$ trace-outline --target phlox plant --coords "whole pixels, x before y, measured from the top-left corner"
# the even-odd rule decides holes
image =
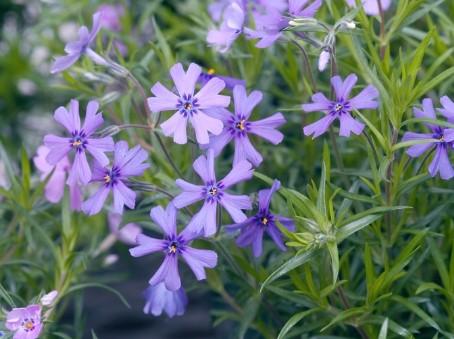
[[[233,338],[454,338],[454,169],[452,163],[454,156],[454,4],[447,0],[351,0],[73,1],[29,3],[40,10],[19,37],[7,39],[0,51],[29,43],[20,53],[43,49],[49,53],[40,64],[30,64],[30,76],[48,92],[44,98],[36,94],[33,114],[44,122],[32,128],[24,128],[2,127],[0,149],[0,307],[0,336],[18,339],[51,338],[109,338],[100,329],[85,327],[84,293],[93,288],[111,292],[123,315],[131,313],[129,301],[112,286],[120,281],[134,281],[134,295],[144,298],[141,307],[148,318],[155,317],[172,318],[155,324],[165,327],[188,315],[200,297],[209,302],[213,336]],[[69,22],[76,27],[71,36],[63,36]],[[140,272],[120,268],[143,263]],[[101,316],[105,305],[95,311]]]

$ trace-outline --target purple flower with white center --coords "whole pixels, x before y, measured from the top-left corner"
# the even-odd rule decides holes
[[[15,333],[13,339],[34,339],[38,338],[42,330],[43,326],[41,320],[41,305],[30,305],[24,308],[15,308],[10,311],[7,315],[5,325],[7,329]]]
[[[212,110],[212,115],[222,120],[224,124],[224,130],[220,135],[213,137],[207,147],[214,149],[214,155],[218,156],[222,150],[230,141],[234,140],[235,151],[233,164],[236,165],[242,161],[247,160],[252,163],[255,167],[259,166],[263,159],[260,153],[254,148],[249,139],[249,134],[254,134],[267,140],[276,145],[282,141],[284,136],[277,128],[284,124],[286,121],[282,113],[278,112],[267,118],[256,121],[250,121],[250,116],[255,106],[261,101],[263,96],[260,91],[254,91],[248,96],[244,86],[234,86],[233,95],[235,112],[234,114],[224,109],[216,110]]]
[[[382,10],[384,11],[388,10],[390,6],[392,1],[390,0],[362,0],[363,7],[366,14],[373,16],[378,15],[380,14],[378,1],[382,2],[381,3]],[[347,4],[351,7],[355,7],[356,5],[356,0],[346,0]]]
[[[211,45],[215,46],[222,54],[228,51],[235,40],[240,36],[242,32],[245,19],[245,13],[243,9],[237,3],[233,3],[224,10],[223,16],[223,20],[219,28],[220,29],[214,29],[209,31],[207,38],[207,42]]]
[[[183,287],[175,291],[169,290],[166,288],[165,283],[161,282],[153,286],[149,286],[146,290],[144,294],[146,301],[146,303],[143,310],[145,314],[151,314],[155,316],[160,316],[164,311],[170,319],[176,316],[180,316],[184,314],[188,301],[186,294]]]
[[[218,204],[224,207],[232,218],[236,223],[244,221],[247,217],[241,210],[248,210],[252,208],[251,202],[249,197],[245,195],[234,195],[227,193],[227,189],[235,184],[245,180],[249,180],[253,174],[252,165],[247,161],[241,161],[233,167],[224,179],[218,181],[215,176],[214,161],[214,153],[212,149],[209,149],[206,156],[203,155],[196,159],[193,165],[195,172],[200,176],[203,181],[203,185],[196,185],[188,182],[182,179],[176,179],[176,185],[184,191],[172,200],[173,204],[178,208],[182,208],[202,200],[204,201],[202,208],[192,219],[188,225],[187,229],[197,234],[203,229],[206,236],[212,236],[216,231],[216,213]]]
[[[115,213],[122,214],[124,205],[134,210],[136,194],[127,185],[129,177],[136,176],[141,176],[150,165],[145,162],[148,156],[147,152],[138,145],[128,150],[128,144],[124,141],[115,143],[114,160],[111,168],[104,167],[95,162],[92,182],[101,182],[102,184],[97,192],[81,205],[83,212],[89,215],[97,214],[101,209],[109,193],[113,192],[113,209]]]
[[[44,145],[50,149],[46,159],[49,164],[53,166],[63,159],[70,151],[74,151],[74,160],[67,181],[69,185],[81,184],[86,185],[91,179],[92,173],[87,161],[86,152],[90,153],[101,166],[105,166],[110,162],[105,152],[113,151],[114,147],[114,143],[112,137],[96,138],[91,137],[97,129],[103,122],[102,114],[98,112],[99,105],[97,101],[90,101],[87,106],[84,124],[81,126],[79,111],[79,101],[72,99],[69,106],[69,111],[64,107],[58,107],[54,114],[54,119],[65,128],[70,133],[71,137],[61,137],[51,134],[44,136]]]
[[[259,39],[259,42],[255,46],[259,48],[265,48],[270,46],[282,36],[283,30],[289,26],[289,19],[287,15],[284,15],[284,10],[271,6],[267,6],[264,13],[257,11],[254,13],[255,29],[248,28],[244,28],[244,32],[249,39]],[[297,17],[314,17],[317,11],[322,4],[322,0],[289,0],[287,9],[290,16]]]
[[[454,170],[450,162],[448,154],[448,149],[452,148],[454,144],[454,129],[446,128],[432,124],[427,123],[425,124],[431,131],[431,133],[422,133],[406,132],[403,137],[402,141],[423,140],[427,139],[427,143],[417,144],[409,147],[406,153],[411,157],[418,157],[430,149],[435,150],[435,154],[431,163],[429,166],[429,174],[433,177],[440,173],[440,177],[445,180],[451,179],[454,175]],[[414,114],[416,118],[421,118],[436,119],[436,115],[432,100],[428,98],[423,100],[422,106],[422,110],[418,108],[414,108]]]
[[[239,85],[246,86],[246,82],[243,80],[237,78],[225,76],[223,76],[216,74],[214,69],[210,68],[207,72],[202,72],[199,77],[197,81],[199,84],[204,85],[210,80],[214,78],[218,78],[224,81],[227,89],[233,90],[233,88],[237,85]]]
[[[52,172],[52,174],[47,183],[44,190],[45,196],[48,201],[52,203],[56,203],[60,202],[64,194],[64,190],[66,178],[66,174],[71,170],[71,165],[67,156],[64,156],[57,164],[53,166],[48,163],[46,159],[50,151],[48,147],[42,145],[37,149],[37,154],[33,159],[36,168],[41,172],[40,178],[43,182]],[[76,184],[69,185],[70,205],[72,210],[80,210],[81,207],[82,197],[79,186]]]
[[[57,57],[51,68],[51,73],[54,74],[63,71],[73,65],[78,59],[84,55],[87,55],[94,62],[101,65],[106,65],[107,61],[89,47],[95,39],[97,34],[101,28],[101,17],[102,13],[98,12],[93,15],[93,26],[90,32],[86,26],[82,26],[79,30],[79,38],[77,41],[66,44],[65,48],[66,56]]]
[[[180,234],[177,234],[176,219],[177,211],[173,204],[169,204],[165,211],[160,205],[151,209],[150,216],[153,221],[161,228],[165,235],[165,238],[161,240],[149,237],[142,234],[137,237],[138,246],[129,250],[133,257],[139,257],[156,252],[163,252],[165,256],[164,261],[148,283],[153,286],[163,282],[168,290],[173,291],[178,291],[181,287],[181,281],[178,269],[178,258],[182,257],[199,281],[206,278],[205,267],[214,268],[217,264],[217,255],[213,250],[197,249],[190,246],[191,241],[197,237],[196,233],[191,232],[187,226]]]
[[[178,144],[183,144],[187,143],[187,134],[186,129],[188,120],[194,128],[197,141],[200,145],[209,143],[209,132],[215,135],[221,134],[223,127],[222,122],[204,113],[204,110],[216,107],[227,107],[230,102],[230,97],[218,94],[225,88],[225,82],[218,78],[210,79],[200,90],[197,94],[194,94],[196,83],[202,72],[201,67],[193,63],[190,64],[187,72],[185,72],[181,63],[173,65],[170,70],[170,74],[174,82],[179,95],[174,94],[158,82],[151,88],[151,92],[156,96],[147,99],[150,109],[154,112],[173,110],[177,112],[160,125],[164,135],[173,137],[174,142]]]
[[[270,189],[260,190],[258,194],[258,203],[259,209],[256,215],[247,219],[241,223],[228,226],[227,227],[229,231],[242,230],[236,241],[237,245],[241,247],[252,245],[253,253],[255,257],[259,257],[262,253],[263,244],[263,236],[265,232],[271,237],[279,249],[285,252],[286,248],[282,239],[282,233],[276,225],[277,220],[290,231],[294,231],[295,227],[294,222],[288,218],[273,214],[270,210],[270,205],[272,196],[280,187],[280,182],[276,179]]]
[[[443,108],[439,109],[439,110],[446,119],[447,117],[448,122],[453,123],[454,123],[454,103],[449,97],[445,96],[444,96],[440,98],[440,102],[441,102]]]
[[[357,76],[351,73],[343,82],[341,76],[335,76],[331,78],[331,84],[334,90],[336,96],[335,100],[329,100],[321,92],[317,93],[312,96],[312,103],[302,104],[302,109],[307,112],[322,111],[327,115],[316,122],[304,127],[304,134],[307,136],[311,135],[315,138],[325,133],[334,121],[338,119],[340,123],[340,130],[339,135],[349,137],[352,132],[357,135],[361,134],[365,126],[364,124],[354,119],[351,115],[351,110],[368,109],[376,109],[379,105],[376,100],[379,95],[378,91],[374,86],[369,85],[353,98],[349,98],[352,90],[357,81]]]
[[[102,4],[98,9],[98,13],[101,13],[100,22],[100,26],[112,31],[121,31],[121,18],[124,14],[124,8],[122,5]]]

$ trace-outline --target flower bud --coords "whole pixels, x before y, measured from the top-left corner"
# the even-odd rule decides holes
[[[51,306],[54,302],[58,295],[58,291],[54,290],[50,292],[41,297],[40,302],[43,306]]]
[[[330,59],[330,52],[326,49],[321,52],[318,63],[318,68],[320,72],[323,72],[327,67],[328,63]]]

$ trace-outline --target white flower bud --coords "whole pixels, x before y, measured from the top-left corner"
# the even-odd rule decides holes
[[[325,50],[323,50],[320,55],[318,64],[318,68],[320,72],[323,72],[326,68],[330,59],[330,55],[329,51]]]
[[[44,306],[49,306],[53,304],[58,295],[58,291],[54,290],[46,294],[40,299],[40,303]]]

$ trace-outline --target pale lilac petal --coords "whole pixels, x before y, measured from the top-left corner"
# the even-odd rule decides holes
[[[173,255],[167,255],[159,268],[152,277],[149,281],[149,285],[154,285],[160,282],[164,281],[166,288],[173,291],[178,290],[181,286],[181,282],[178,270],[178,266],[177,257]]]
[[[367,87],[363,89],[360,93],[351,99],[349,100],[350,106],[354,109],[376,109],[379,105],[377,101],[375,100],[379,96],[379,92],[378,91],[374,86],[370,85],[367,86]]]
[[[68,178],[67,183],[70,184],[76,182],[78,182],[84,185],[88,184],[91,179],[91,172],[86,156],[84,152],[76,152],[74,159],[73,165],[70,172],[70,176]]]
[[[443,107],[443,109],[440,109],[440,111],[450,122],[454,122],[454,103],[449,97],[445,96],[444,96],[440,98],[440,101]]]
[[[151,219],[160,227],[167,236],[176,236],[176,210],[174,204],[169,204],[165,210],[160,206],[155,207],[151,209],[150,214]]]
[[[274,180],[272,185],[270,189],[266,189],[258,191],[258,200],[259,210],[268,212],[273,194],[280,188],[280,183],[278,180]]]
[[[124,206],[125,205],[131,209],[134,209],[135,203],[136,193],[127,187],[122,181],[118,181],[113,187],[113,200],[114,204],[113,206],[115,213],[122,214]]]
[[[227,231],[225,232],[231,233],[236,231],[242,229],[246,230],[251,224],[255,223],[255,221],[254,217],[249,217],[251,218],[247,218],[245,221],[238,223],[227,225],[224,226],[224,229]]]
[[[302,108],[305,112],[309,112],[320,111],[327,112],[331,109],[332,103],[330,100],[328,100],[324,94],[319,92],[319,93],[314,94],[311,98],[313,102],[311,103],[304,104],[303,103]]]
[[[208,250],[196,249],[191,247],[187,247],[182,253],[183,258],[191,269],[198,280],[202,280],[206,278],[205,267],[214,268],[217,264],[217,255],[214,251]]]
[[[128,144],[124,141],[120,141],[115,144],[115,156],[114,165],[121,169],[121,174],[126,177],[133,176],[137,176],[142,175],[145,170],[149,167],[149,163],[143,163],[148,157],[148,153],[144,150],[138,145],[128,150]]]
[[[79,108],[79,104],[77,100],[71,99],[69,106],[70,106],[69,111],[64,107],[62,106],[57,109],[54,114],[54,119],[65,128],[70,133],[80,130],[80,123]]]
[[[187,144],[187,134],[186,130],[187,126],[187,119],[181,114],[177,112],[173,115],[166,121],[160,124],[162,131],[165,136],[173,136],[174,143],[181,144]]]
[[[339,134],[340,136],[349,137],[352,132],[357,135],[361,134],[365,126],[364,124],[360,122],[355,119],[348,113],[344,113],[339,116],[340,125],[340,130]]]
[[[279,127],[284,124],[285,124],[286,120],[282,114],[278,112],[267,118],[258,121],[250,122],[250,128],[249,133],[255,134],[263,138],[276,145],[282,142],[284,135],[279,131],[275,129]]]
[[[194,171],[200,176],[204,183],[212,182],[216,182],[215,172],[214,165],[214,154],[213,150],[208,149],[206,156],[203,155],[198,157],[193,164]]]
[[[238,196],[225,193],[224,194],[220,202],[221,204],[227,211],[234,221],[234,222],[239,223],[244,221],[248,218],[242,211],[242,209],[248,210],[252,209],[252,204],[249,197],[245,195]]]
[[[96,38],[96,36],[101,28],[101,20],[102,12],[97,12],[93,14],[92,20],[92,28],[90,32],[88,37],[88,41],[91,42]]]
[[[220,53],[224,53],[228,51],[233,43],[241,33],[234,30],[228,29],[221,30],[213,29],[208,32],[206,41],[211,45],[217,49]]]
[[[129,223],[122,227],[116,234],[117,238],[124,243],[130,245],[135,245],[136,243],[137,236],[142,233],[142,228],[138,225],[133,223]]]
[[[428,142],[424,144],[419,144],[411,146],[406,150],[406,153],[411,157],[418,157],[422,154],[428,150],[433,146],[433,142],[428,141],[430,142]],[[406,132],[403,137],[401,141],[419,140],[428,139],[432,139],[432,135],[430,134],[425,134],[410,132]]]
[[[223,24],[227,27],[238,32],[242,30],[245,18],[245,14],[243,10],[238,3],[234,2],[226,8],[223,15],[224,19]]]
[[[100,189],[87,200],[82,204],[82,210],[85,214],[90,215],[94,215],[100,212],[108,195],[110,191],[111,190],[103,185]]]
[[[313,135],[313,139],[325,133],[331,125],[332,123],[336,118],[336,116],[332,114],[329,114],[315,122],[311,124],[304,127],[303,131],[306,136]]]
[[[205,114],[201,111],[199,111],[191,117],[190,116],[190,121],[195,131],[196,139],[199,144],[208,144],[210,139],[209,138],[209,132],[215,135],[219,135],[223,129],[223,122],[217,119],[211,117]]]
[[[47,200],[53,203],[58,203],[62,198],[64,194],[64,190],[66,175],[65,171],[58,171],[56,169],[45,186],[45,196]]]
[[[161,111],[174,110],[177,108],[178,101],[179,97],[165,87],[159,82],[158,82],[151,88],[151,92],[155,95],[155,97],[151,97],[147,99],[148,104],[151,110],[156,113]]]
[[[234,159],[233,164],[236,165],[242,161],[246,160],[253,164],[254,167],[258,167],[263,160],[263,158],[259,152],[254,148],[246,134],[244,137],[235,139],[235,146]]]
[[[435,155],[429,167],[429,174],[433,177],[438,173],[440,173],[440,177],[445,180],[448,180],[454,177],[454,170],[450,162],[448,154],[446,145],[437,145]]]
[[[49,148],[49,152],[45,160],[51,165],[55,165],[64,158],[71,149],[70,140],[69,138],[65,138],[53,135],[46,135],[43,141],[45,146]]]
[[[342,84],[341,88],[337,88],[336,95],[338,99],[345,99],[349,97],[352,90],[358,79],[356,75],[354,74],[349,74],[345,79]]]
[[[101,112],[98,112],[99,107],[99,103],[95,100],[91,100],[87,105],[86,114],[83,126],[82,128],[88,137],[89,136],[94,133],[96,129],[97,129],[102,125],[104,121]]]
[[[343,82],[342,78],[338,75],[335,76],[330,79],[331,84],[332,88],[333,88],[336,95],[337,100],[342,99],[346,99],[342,96],[343,90]]]
[[[453,142],[454,140],[454,129],[451,129],[447,128],[443,130],[443,138],[445,142]]]
[[[216,215],[217,207],[217,203],[205,202],[199,212],[192,218],[184,232],[188,233],[196,234],[203,230],[206,237],[209,237],[215,234],[217,229]]]
[[[87,143],[86,148],[88,152],[92,155],[101,166],[107,166],[109,163],[109,158],[105,154],[105,152],[109,152],[114,150],[114,140],[110,137],[106,137],[99,139],[87,139]]]
[[[247,119],[250,117],[251,113],[255,107],[259,104],[263,97],[263,93],[259,91],[253,91],[248,97],[246,90],[244,86],[235,86],[233,90],[233,94],[235,111],[235,115],[243,119]]]
[[[222,178],[222,183],[224,186],[226,188],[230,187],[242,181],[248,180],[252,178],[254,170],[252,167],[251,163],[247,161],[242,161],[237,164],[233,166],[231,170],[223,180]]]
[[[315,1],[305,8],[299,12],[297,12],[297,16],[304,17],[314,17],[316,13],[321,6],[322,4],[322,0],[315,0]]]
[[[196,187],[198,187],[197,191],[185,191],[176,196],[172,201],[173,204],[179,209],[183,208],[203,199],[205,198],[202,194],[202,187],[198,186]],[[179,179],[177,179],[181,181],[183,180]],[[178,183],[177,184],[179,187]]]
[[[212,136],[208,145],[204,146],[207,148],[211,148],[214,152],[214,155],[217,156],[221,153],[225,146],[233,139],[233,134],[226,130],[225,129],[222,133],[217,136]]]
[[[228,96],[217,94],[225,88],[225,82],[219,78],[212,78],[207,82],[195,96],[196,100],[198,98],[199,108],[202,109],[214,107],[227,107],[230,103],[230,97]]]
[[[81,193],[79,185],[73,183],[69,185],[69,186],[70,206],[72,210],[76,211],[80,211],[82,207],[82,193]]]
[[[138,245],[128,250],[133,257],[139,257],[147,255],[156,252],[164,250],[166,246],[164,240],[152,238],[140,233],[136,238],[135,241]]]
[[[170,74],[180,95],[180,96],[187,95],[193,96],[196,82],[202,71],[200,67],[193,63],[190,64],[188,69],[185,74],[182,64],[178,63],[173,66],[170,70]]]
[[[57,57],[51,67],[51,71],[49,71],[53,74],[61,72],[72,66],[80,57],[81,55],[78,53],[75,53],[64,56]]]

